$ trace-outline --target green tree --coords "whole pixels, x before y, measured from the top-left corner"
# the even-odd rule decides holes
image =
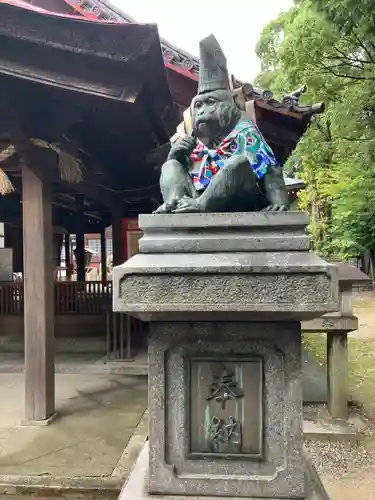
[[[340,36],[341,44],[334,44],[334,54],[329,58],[325,62],[326,69],[337,76],[359,81],[360,80],[375,81],[375,26],[374,5],[372,0],[312,0],[312,6],[317,8],[327,21],[331,23],[332,29],[336,30]]]
[[[366,248],[375,246],[375,222],[374,218],[375,180],[372,167],[375,154],[375,119],[374,80],[371,74],[370,58],[366,51],[370,43],[363,30],[359,39],[358,33],[347,32],[338,22],[337,27],[332,23],[335,19],[320,6],[318,0],[301,0],[264,28],[256,49],[262,70],[256,81],[259,86],[270,88],[276,93],[288,91],[306,82],[309,90],[303,98],[308,102],[324,101],[327,105],[327,112],[317,119],[298,146],[290,161],[299,165],[301,170],[298,174],[307,182],[307,189],[300,195],[300,206],[311,213],[310,233],[313,247],[323,254],[345,257],[358,255]],[[334,4],[335,0],[328,0],[328,4]]]

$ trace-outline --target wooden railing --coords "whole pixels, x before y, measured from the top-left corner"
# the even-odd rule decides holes
[[[96,314],[104,311],[111,307],[112,295],[112,282],[103,282],[88,281],[84,282],[55,282],[55,314],[71,314],[73,313]]]
[[[15,281],[13,282],[0,282],[0,314],[19,314],[23,313],[23,306],[24,302],[23,297],[23,281]]]
[[[55,294],[54,298],[55,306],[55,314],[97,314],[111,309],[112,293],[112,282],[97,282],[93,281],[79,282],[61,282],[59,281],[55,283]],[[0,314],[22,314],[24,309],[23,281],[13,282],[0,282]]]

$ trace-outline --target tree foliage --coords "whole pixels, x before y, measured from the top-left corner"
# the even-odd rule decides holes
[[[366,249],[375,247],[375,43],[372,35],[375,31],[375,20],[369,0],[300,0],[288,11],[283,13],[264,28],[256,49],[262,70],[256,81],[258,85],[272,89],[275,94],[289,91],[306,83],[309,90],[303,98],[308,103],[325,101],[327,111],[317,119],[298,146],[285,168],[292,169],[296,163],[299,167],[298,175],[306,181],[307,189],[300,194],[299,205],[311,214],[310,234],[314,249],[325,255],[344,257],[358,256]],[[356,15],[348,20],[352,8]]]
[[[335,60],[330,69],[338,75],[355,80],[364,80],[375,81],[375,25],[374,6],[372,0],[312,0],[312,4],[335,28],[339,33],[341,38],[345,43],[346,47],[341,50],[337,47]]]

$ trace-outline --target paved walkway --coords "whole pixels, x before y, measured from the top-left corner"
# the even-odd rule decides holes
[[[93,477],[111,476],[116,468],[130,438],[146,409],[147,401],[147,378],[143,376],[80,374],[56,374],[56,404],[59,418],[48,427],[36,427],[22,426],[24,386],[23,374],[16,373],[8,374],[1,373],[0,378],[0,398],[2,402],[0,416],[0,476],[10,475],[70,477],[78,476]]]

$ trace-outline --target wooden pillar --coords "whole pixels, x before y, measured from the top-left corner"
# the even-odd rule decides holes
[[[102,227],[100,233],[101,256],[101,277],[103,282],[107,281],[107,269],[106,242],[105,231],[105,227]]]
[[[71,279],[72,274],[71,261],[71,255],[70,238],[70,234],[65,234],[64,239],[65,258],[66,272],[66,279],[70,281]]]
[[[328,409],[332,418],[343,420],[347,420],[347,405],[348,401],[347,388],[348,355],[347,342],[347,332],[340,331],[328,332],[327,337],[327,360],[328,394]]]
[[[123,248],[124,250],[123,241],[123,237],[122,218],[118,213],[114,213],[112,219],[112,234],[113,256],[113,266],[121,265],[124,261],[124,255]]]
[[[55,409],[54,350],[54,293],[53,270],[53,237],[52,216],[51,185],[43,176],[24,164],[22,168],[23,241],[24,269],[24,303],[25,359],[25,417],[27,422],[35,422],[46,421],[53,416]]]
[[[83,197],[80,195],[76,195],[76,205],[77,209],[76,214],[76,253],[77,275],[77,281],[85,281],[86,275],[85,262],[84,227],[84,216]]]

